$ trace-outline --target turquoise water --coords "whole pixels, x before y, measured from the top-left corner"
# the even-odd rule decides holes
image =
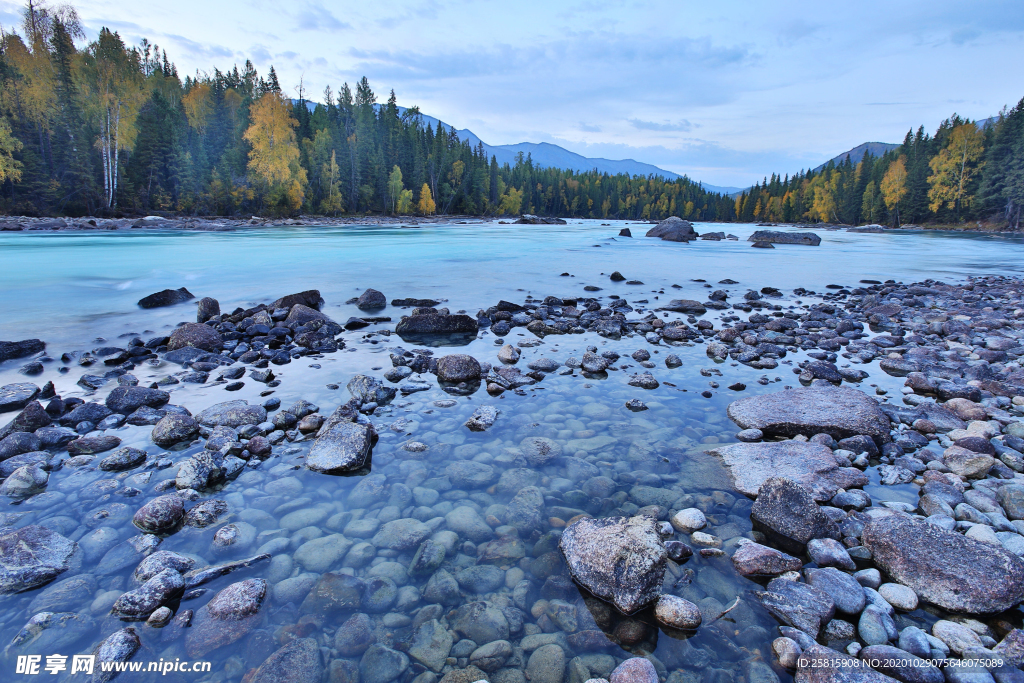
[[[520,395],[452,397],[438,387],[397,400],[371,418],[381,437],[373,452],[372,477],[330,477],[302,468],[311,440],[280,443],[271,459],[202,496],[227,501],[229,513],[207,529],[185,528],[165,538],[159,549],[188,554],[199,567],[270,551],[274,559],[207,583],[203,594],[169,604],[176,613],[200,609],[222,588],[249,577],[266,579],[270,587],[255,628],[234,642],[200,655],[186,647],[187,636],[137,623],[142,660],[203,659],[213,663],[210,673],[165,679],[236,683],[291,637],[314,638],[335,681],[364,666],[369,655],[338,651],[337,634],[352,612],[317,618],[305,599],[325,572],[348,573],[381,587],[369,616],[373,641],[403,655],[415,644],[426,613],[454,635],[447,667],[463,668],[473,649],[458,610],[475,601],[521,611],[522,627],[507,633],[514,652],[500,670],[500,681],[519,681],[538,643],[553,642],[595,678],[629,655],[651,655],[673,683],[746,680],[759,663],[773,664],[770,646],[778,625],[749,593],[759,585],[736,574],[728,557],[694,557],[682,565],[669,563],[665,588],[700,605],[705,624],[688,637],[661,631],[648,613],[621,618],[567,584],[555,543],[563,524],[576,514],[631,514],[653,499],[700,508],[729,553],[739,538],[751,536],[750,501],[733,490],[727,472],[704,449],[733,441],[736,428],[725,416],[733,381],[747,384],[746,395],[797,384],[791,368],[806,355],[792,352],[771,372],[708,359],[701,344],[650,345],[640,337],[609,341],[592,334],[536,338],[518,327],[505,340],[525,343],[519,368],[542,356],[562,363],[593,345],[622,355],[605,379],[552,373]],[[0,293],[3,339],[43,338],[52,357],[131,332],[158,331],[195,315],[191,304],[142,312],[134,302],[153,291],[186,286],[198,297],[215,296],[226,311],[310,288],[322,290],[326,313],[341,322],[359,311],[343,302],[369,286],[395,297],[433,297],[473,313],[502,299],[580,295],[589,283],[647,309],[669,298],[707,299],[703,283],[730,277],[732,301],[749,288],[777,286],[787,294],[777,304],[795,306],[794,286],[823,291],[826,284],[855,285],[859,279],[956,279],[974,273],[1020,273],[1024,242],[980,236],[822,232],[822,246],[754,250],[743,240],[756,226],[725,226],[742,241],[675,244],[640,238],[613,238],[626,223],[583,221],[564,226],[517,226],[483,223],[431,225],[416,229],[370,227],[261,229],[222,233],[0,234]],[[77,614],[79,621],[58,640],[11,647],[0,666],[11,667],[16,654],[85,653],[126,623],[108,614],[114,599],[133,587],[134,562],[111,570],[102,557],[138,533],[130,518],[176,471],[144,465],[120,474],[98,469],[100,455],[51,472],[45,495],[1,510],[20,514],[13,525],[43,524],[90,548],[83,564],[58,578],[78,582],[0,598],[0,644],[10,644],[31,616],[43,609]],[[391,365],[387,350],[403,343],[376,326],[345,334],[345,351],[274,367],[283,408],[306,398],[326,416],[349,397],[343,386],[357,372],[380,377]],[[442,567],[461,581],[457,595],[437,611],[423,592],[429,576],[409,575],[415,548],[395,550],[371,543],[379,525],[411,516],[446,534],[455,512],[477,526],[448,547]],[[260,403],[265,386],[247,379],[241,391],[227,394],[222,385],[173,385],[171,401],[193,411],[236,397]],[[527,483],[540,487],[544,500],[538,526],[522,534],[504,524],[505,505]],[[516,459],[523,439],[537,435],[554,440],[566,456],[524,475]],[[150,442],[150,426],[109,429],[126,444],[179,463],[204,445],[168,452]],[[60,374],[54,361],[33,382],[53,381],[60,395],[102,400],[107,389],[89,393],[75,383],[86,367]],[[628,356],[641,347],[650,351],[659,388],[647,391],[627,386],[630,374],[644,370]],[[462,425],[480,404],[501,410],[494,428],[479,434]],[[464,460],[484,465],[490,474],[475,482],[451,483],[452,465]],[[495,336],[485,333],[459,351],[496,365]],[[159,361],[133,371],[143,386],[181,368]],[[413,656],[391,681],[436,681]],[[901,382],[871,364],[864,385],[876,383],[898,398]],[[575,630],[602,630],[609,639],[600,645],[567,645]],[[921,610],[898,617],[898,626],[926,625],[936,617]],[[228,523],[239,528],[236,543],[225,547],[213,538]],[[0,368],[0,383],[22,380],[16,360]],[[306,544],[329,537],[337,557]],[[634,397],[645,401],[649,410],[632,413],[623,404]],[[645,285],[609,282],[613,269]],[[484,582],[459,572],[485,565]],[[663,360],[673,352],[684,364],[669,370]],[[721,327],[719,311],[703,317]],[[698,233],[724,227],[697,225]],[[389,307],[377,315],[401,315]]]
[[[750,225],[695,224],[698,232],[725,230],[740,237],[740,241],[672,243],[641,237],[648,224],[587,220],[560,226],[524,226],[482,222],[426,224],[418,228],[364,226],[326,228],[282,227],[206,233],[146,231],[48,234],[0,233],[0,308],[3,312],[2,339],[39,337],[51,342],[79,344],[88,339],[191,319],[191,309],[180,308],[141,312],[134,303],[151,292],[185,286],[197,297],[216,297],[224,310],[274,300],[286,292],[321,289],[330,316],[346,319],[358,311],[342,302],[372,286],[389,297],[446,298],[451,309],[475,311],[516,295],[582,295],[585,284],[601,285],[610,293],[634,293],[636,288],[610,284],[605,276],[615,270],[658,288],[679,283],[672,297],[705,299],[695,278],[713,282],[729,277],[747,286],[819,289],[830,283],[854,285],[859,279],[908,280],[953,278],[982,273],[1020,273],[1024,267],[1024,240],[974,235],[910,232],[871,234],[820,231],[822,246],[777,245],[776,250],[753,250],[745,239],[758,227]],[[621,227],[631,227],[637,238],[616,238]]]

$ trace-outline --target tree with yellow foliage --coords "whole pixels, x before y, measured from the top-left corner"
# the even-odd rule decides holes
[[[907,193],[906,181],[907,175],[905,156],[900,156],[890,165],[881,182],[880,189],[884,202],[889,211],[894,212],[894,225],[899,226],[899,203]]]
[[[13,158],[13,153],[22,149],[22,143],[13,136],[11,128],[6,118],[0,117],[0,184],[9,180],[16,182],[21,181],[23,164]]]
[[[499,207],[499,213],[515,216],[519,215],[522,206],[523,194],[523,190],[518,190],[514,187],[509,187],[506,194],[500,198]]]
[[[984,135],[973,122],[955,127],[951,132],[947,146],[929,161],[929,165],[933,173],[927,180],[930,186],[928,193],[929,207],[932,212],[937,212],[942,208],[954,209],[958,220],[961,207],[971,203],[973,196],[965,193],[966,186],[980,171],[984,164],[981,160],[984,150]]]
[[[417,208],[418,212],[423,215],[430,215],[434,214],[436,210],[436,206],[431,194],[430,189],[427,183],[424,183],[421,189],[420,196]]]
[[[252,105],[250,113],[252,122],[243,137],[251,146],[247,167],[251,180],[260,189],[265,204],[292,212],[299,210],[302,204],[307,178],[306,170],[300,165],[300,153],[294,129],[299,125],[291,115],[289,107],[281,94],[269,90]]]

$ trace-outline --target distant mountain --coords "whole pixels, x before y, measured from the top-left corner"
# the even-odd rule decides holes
[[[859,163],[862,159],[865,153],[869,151],[874,157],[879,157],[886,152],[901,146],[899,144],[878,142],[866,142],[838,155],[831,160],[820,165],[813,170],[817,172],[826,167],[828,163],[833,162],[837,165],[844,163],[848,156],[853,164]]]
[[[652,165],[631,159],[621,160],[612,160],[601,158],[588,158],[550,143],[530,143],[526,142],[506,145],[488,145],[469,129],[458,129],[435,118],[421,113],[420,120],[424,126],[429,125],[436,129],[440,127],[449,132],[454,131],[461,141],[467,142],[474,148],[482,143],[486,154],[495,157],[499,165],[515,165],[517,153],[530,156],[534,165],[540,167],[570,169],[579,172],[595,170],[613,175],[621,173],[625,174],[647,176],[654,175],[673,180],[683,176]],[[736,187],[724,187],[700,183],[705,190],[716,193],[727,194],[743,189]],[[316,106],[316,102],[306,101],[307,107],[312,111]],[[400,113],[404,113],[408,108],[398,107]]]

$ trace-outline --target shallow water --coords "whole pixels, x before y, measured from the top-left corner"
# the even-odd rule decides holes
[[[578,592],[547,580],[566,573],[555,551],[558,531],[575,514],[631,514],[657,494],[672,508],[701,507],[727,550],[750,531],[750,501],[733,491],[726,471],[703,449],[736,440],[725,408],[737,395],[724,388],[739,380],[748,386],[743,395],[777,390],[796,382],[791,369],[805,354],[789,354],[775,371],[708,360],[701,345],[650,346],[640,337],[611,342],[590,334],[549,337],[523,351],[520,367],[537,358],[579,358],[590,344],[623,355],[604,379],[552,374],[520,395],[452,397],[438,388],[398,398],[373,420],[381,437],[373,452],[372,476],[332,477],[301,468],[310,441],[278,445],[274,457],[202,498],[222,498],[231,514],[206,530],[184,529],[166,538],[159,548],[191,554],[203,566],[271,550],[275,559],[204,584],[205,593],[174,607],[198,611],[217,591],[243,578],[262,577],[271,582],[258,633],[197,658],[212,661],[211,673],[181,680],[236,681],[291,636],[313,637],[328,648],[343,618],[308,624],[299,605],[322,570],[392,578],[397,586],[422,587],[428,578],[405,573],[415,550],[352,552],[373,535],[373,523],[349,526],[354,520],[434,519],[466,506],[489,526],[472,540],[462,536],[443,565],[453,574],[478,562],[479,552],[513,552],[490,562],[504,571],[504,579],[485,596],[496,604],[513,604],[512,590],[521,579],[531,582],[524,629],[563,633],[536,601],[559,598],[575,604],[579,630],[594,620],[621,644],[575,654],[629,657],[631,652],[650,652],[671,671],[690,672],[677,680],[740,681],[754,661],[772,662],[770,647],[777,625],[749,592],[759,585],[736,574],[729,559],[694,557],[666,573],[666,588],[701,605],[705,625],[687,640],[658,630],[648,613],[605,622],[606,610],[585,604]],[[853,285],[860,279],[953,279],[971,274],[1020,272],[1024,242],[979,236],[822,233],[821,248],[779,245],[774,251],[751,250],[747,242],[699,242],[687,245],[640,239],[607,239],[627,224],[586,221],[563,226],[439,225],[415,229],[380,228],[272,229],[218,233],[0,234],[0,297],[4,340],[38,336],[50,342],[49,355],[95,346],[92,339],[160,329],[194,315],[191,304],[142,312],[133,304],[146,293],[186,285],[197,297],[216,296],[225,311],[309,288],[319,288],[327,302],[324,312],[341,322],[358,311],[343,301],[371,285],[391,297],[447,297],[449,308],[475,311],[505,299],[521,302],[526,295],[582,295],[586,283],[626,297],[638,310],[670,298],[707,298],[697,278],[738,280],[732,295],[771,284],[788,293],[777,305],[794,306],[796,285],[820,291],[829,283]],[[101,573],[105,551],[137,533],[130,517],[175,470],[142,467],[117,474],[99,471],[93,464],[51,472],[46,495],[2,510],[24,514],[13,525],[43,524],[77,541],[101,527],[111,529],[107,542],[93,547],[81,570],[66,572],[57,581],[88,573],[87,589],[55,596],[42,589],[0,598],[0,643],[9,644],[30,617],[42,609],[88,615],[88,629],[40,654],[89,652],[97,641],[127,624],[107,615],[118,594],[131,589],[136,563]],[[388,348],[412,346],[373,331],[387,325],[345,333],[348,349],[319,358],[307,357],[273,369],[282,382],[274,394],[285,407],[303,397],[328,414],[349,396],[343,385],[357,372],[379,376],[390,367]],[[523,483],[501,485],[501,474],[518,467],[514,450],[529,436],[547,436],[580,461],[557,461],[534,472],[545,498],[541,524],[517,544],[485,546],[502,534],[503,508]],[[412,636],[409,620],[427,602],[401,591],[381,608],[376,635],[380,643],[399,648]],[[228,394],[221,385],[174,385],[171,401],[195,412],[215,403],[238,398],[260,403],[263,385],[249,380],[241,391]],[[167,643],[165,632],[135,623],[144,647],[135,660],[188,659],[182,639]],[[628,356],[639,347],[650,350],[660,388],[648,391],[627,386],[630,374],[644,370]],[[444,477],[462,459],[489,465],[492,474],[473,485],[447,487]],[[93,396],[75,384],[84,368],[60,374],[54,361],[35,382],[53,380],[61,396]],[[319,562],[298,548],[309,540],[341,533],[345,552]],[[251,525],[251,537],[224,550],[213,547],[213,534],[228,522]],[[463,423],[479,405],[495,405],[501,412],[493,429],[471,433]],[[124,444],[163,454],[149,439],[150,426],[113,429]],[[484,334],[460,351],[496,364],[494,335]],[[864,385],[876,384],[898,399],[901,382],[870,365]],[[142,386],[179,368],[162,362],[134,370]],[[873,487],[872,497],[917,499],[912,487]],[[604,275],[614,270],[646,282],[642,287],[610,283]],[[1,383],[22,380],[15,360],[0,368]],[[921,610],[898,618],[898,626],[935,620]],[[445,611],[485,597],[466,589]],[[633,414],[623,406],[632,397],[646,401],[649,410]],[[595,476],[610,477],[615,485],[596,494]],[[534,336],[517,327],[506,341],[534,340]],[[669,370],[662,360],[673,352],[684,366]],[[756,226],[724,226],[744,239]],[[176,463],[203,446],[168,453]],[[422,453],[403,448],[411,440],[428,446]],[[361,495],[380,476],[386,488]],[[42,648],[39,643],[27,649],[10,648],[8,657]],[[591,656],[592,676],[607,662]],[[738,598],[736,607],[719,620],[715,618]],[[720,327],[718,311],[704,316]],[[710,399],[699,395],[717,382]],[[142,492],[126,498],[126,485]],[[526,631],[508,637],[516,644]]]

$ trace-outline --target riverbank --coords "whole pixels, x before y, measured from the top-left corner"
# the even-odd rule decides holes
[[[252,227],[332,227],[358,225],[381,225],[413,228],[441,223],[462,222],[468,223],[523,220],[507,216],[398,216],[376,215],[336,216],[302,216],[290,218],[260,217],[224,217],[150,216],[118,219],[89,217],[73,218],[10,216],[0,217],[0,232],[43,231],[122,231],[134,229],[156,229],[217,232]],[[757,226],[784,229],[812,229],[834,231],[842,230],[864,233],[908,230],[926,232],[954,232],[1012,236],[1021,236],[1022,232],[1005,229],[1002,224],[985,224],[978,222],[949,225],[902,225],[897,228],[875,224],[853,226],[822,223],[758,223]],[[640,219],[615,220],[621,223],[659,223]],[[573,216],[540,220],[573,220]],[[732,223],[707,223],[707,225],[732,225]]]
[[[853,660],[904,659],[933,679],[940,668],[916,661],[946,657],[1019,663],[1021,519],[1024,287],[1020,278],[986,277],[957,282],[817,284],[787,291],[723,281],[697,282],[699,297],[675,299],[665,287],[639,293],[607,279],[591,279],[579,296],[514,294],[458,312],[435,300],[400,301],[371,290],[350,301],[360,313],[332,321],[318,291],[228,312],[211,298],[171,307],[197,320],[162,334],[120,337],[48,354],[36,350],[15,361],[36,385],[7,391],[25,404],[0,448],[31,449],[5,459],[3,493],[20,503],[2,518],[10,537],[62,554],[31,580],[56,582],[0,602],[8,639],[40,609],[65,612],[61,636],[88,649],[102,637],[108,657],[178,656],[213,660],[227,680],[267,681],[284,660],[303,681],[372,671],[378,680],[570,680],[607,676],[636,656],[647,660],[655,676],[679,683],[704,675],[787,681],[803,654],[851,668]],[[645,545],[628,549],[658,580],[645,586],[606,572],[562,541],[575,523],[620,516],[638,519]],[[20,654],[53,639],[57,624],[35,620],[11,652]],[[586,530],[594,549],[617,554],[625,540],[614,531]],[[594,597],[645,610],[627,616]]]

